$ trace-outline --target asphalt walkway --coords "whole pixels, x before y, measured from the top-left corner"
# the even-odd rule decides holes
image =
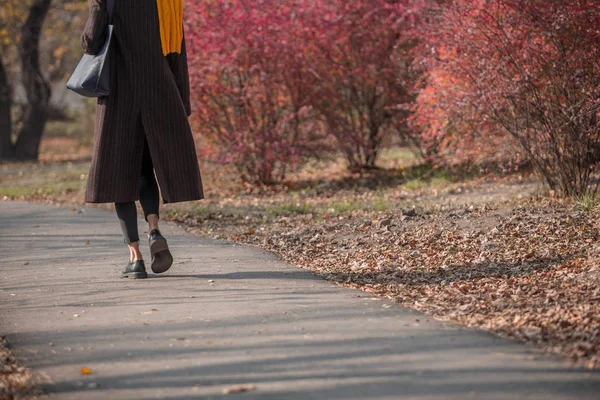
[[[51,399],[215,399],[224,398],[284,400],[387,399],[600,399],[600,373],[573,369],[558,359],[536,353],[532,348],[485,333],[441,322],[357,290],[337,287],[260,249],[238,244],[198,238],[171,224],[162,225],[176,260],[170,273],[141,280],[119,279],[119,272],[127,256],[115,215],[92,207],[69,208],[0,201],[0,333],[6,334],[19,357],[46,380],[43,387]],[[237,394],[224,393],[243,384],[249,391]]]

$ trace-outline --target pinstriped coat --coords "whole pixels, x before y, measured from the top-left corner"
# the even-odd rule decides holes
[[[187,117],[191,114],[187,58],[184,40],[180,54],[174,53],[164,56],[162,51],[157,4],[155,0],[116,0],[113,18],[114,34],[110,49],[110,95],[98,98],[92,160],[86,189],[85,200],[92,203],[117,202],[128,202],[137,200],[144,141],[147,140],[162,198],[164,203],[198,200],[204,197],[202,184],[195,147]],[[90,13],[81,41],[84,51],[89,54],[97,54],[103,43],[108,23],[107,0],[90,0]]]

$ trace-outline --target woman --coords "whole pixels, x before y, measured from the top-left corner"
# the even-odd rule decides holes
[[[193,138],[187,118],[191,113],[189,82],[185,41],[183,33],[183,0],[115,0],[111,18],[107,5],[110,0],[89,0],[90,14],[80,43],[87,54],[97,54],[104,42],[109,22],[114,26],[114,34],[109,53],[110,71],[110,95],[98,99],[92,160],[85,195],[86,202],[95,203],[114,202],[124,239],[130,250],[130,260],[122,272],[123,277],[146,278],[147,274],[140,250],[135,200],[139,200],[149,227],[149,239],[152,272],[163,273],[171,267],[173,260],[166,241],[159,231],[159,190],[165,204],[203,199],[203,188]]]

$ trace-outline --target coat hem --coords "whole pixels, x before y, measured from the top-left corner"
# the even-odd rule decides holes
[[[121,203],[139,201],[139,198],[136,198],[127,200],[119,199],[85,199],[85,203],[95,204],[112,203]],[[164,204],[170,204],[183,202],[196,201],[202,200],[205,198],[203,194],[195,196],[179,198],[175,199],[162,199]]]
[[[201,195],[188,198],[177,199],[173,200],[173,199],[168,200],[163,198],[163,203],[166,204],[180,203],[182,202],[197,201],[202,200],[205,198],[203,194]]]

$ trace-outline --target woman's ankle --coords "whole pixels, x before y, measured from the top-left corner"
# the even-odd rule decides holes
[[[159,229],[158,225],[159,221],[159,216],[156,214],[151,214],[146,217],[146,218],[149,228],[149,232],[150,232],[155,229]]]
[[[137,241],[129,244],[130,256],[130,262],[134,262],[139,260],[143,260],[143,257],[141,252],[139,248],[139,241]]]

